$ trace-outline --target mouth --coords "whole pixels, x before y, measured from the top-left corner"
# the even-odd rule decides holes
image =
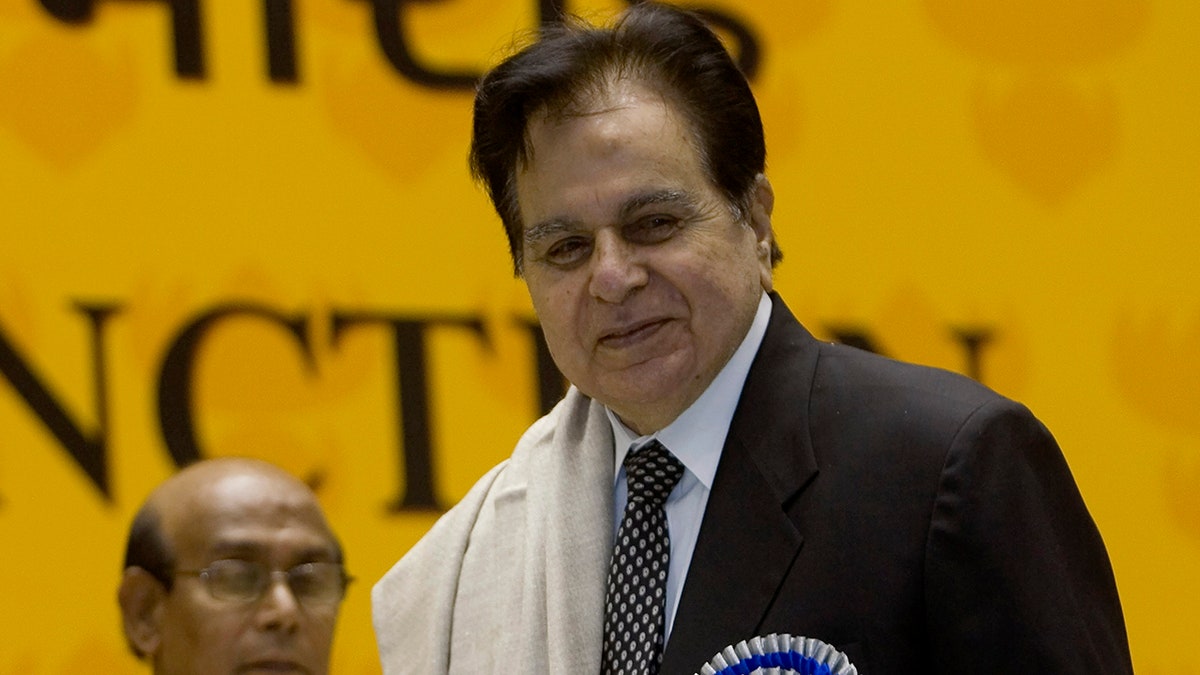
[[[305,674],[310,673],[309,669],[293,661],[282,659],[268,659],[242,665],[235,672],[248,674],[257,673],[282,673]]]
[[[652,337],[664,326],[668,323],[669,319],[656,319],[620,327],[610,331],[601,336],[598,341],[599,346],[611,349],[621,349],[633,346]]]

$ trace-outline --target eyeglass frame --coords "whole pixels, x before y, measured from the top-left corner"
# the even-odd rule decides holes
[[[209,563],[206,567],[198,569],[175,569],[171,576],[193,576],[201,579],[206,590],[211,598],[218,601],[239,603],[247,605],[261,601],[277,580],[281,580],[298,603],[307,606],[324,606],[335,607],[343,600],[350,584],[356,578],[346,573],[344,565],[339,561],[310,561],[297,564],[285,570],[270,568],[266,563],[236,558],[224,558]],[[337,596],[328,600],[322,600],[311,597],[302,597],[293,585],[293,575],[298,569],[316,565],[326,565],[335,566],[339,572],[340,586]],[[225,563],[237,563],[256,570],[262,580],[252,596],[241,597],[235,596],[222,596],[215,592],[211,574],[214,568]]]

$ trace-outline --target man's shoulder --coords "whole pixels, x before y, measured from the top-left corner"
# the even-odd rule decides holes
[[[813,425],[829,428],[858,427],[858,434],[888,437],[894,442],[924,442],[943,447],[973,418],[1015,415],[1033,420],[1033,416],[1025,407],[967,376],[939,368],[905,362],[851,347],[827,343],[822,345],[813,382],[809,411]]]
[[[586,424],[594,422],[599,406],[572,386],[558,404],[548,413],[534,422],[521,436],[510,456],[499,463],[478,479],[471,489],[444,514],[401,562],[416,564],[423,560],[439,560],[448,555],[454,556],[461,555],[465,549],[466,542],[488,503],[507,493],[522,490],[533,474],[546,465],[545,455],[561,444],[570,442],[571,436],[581,434]]]
[[[870,440],[874,446],[887,439],[898,442],[902,437],[930,448],[945,442],[975,413],[997,411],[1029,413],[1023,406],[1010,400],[977,381],[949,370],[906,362],[847,345],[818,340],[797,321],[777,295],[771,324],[743,390],[738,419],[756,434],[761,434],[764,421],[796,426],[793,432],[830,442],[840,439]]]
[[[853,347],[832,342],[822,342],[817,365],[818,386],[830,386],[839,381],[847,386],[861,386],[865,383],[875,387],[905,390],[915,395],[925,394],[947,398],[975,400],[995,399],[998,394],[978,381],[964,375],[935,366],[912,363]]]
[[[557,444],[569,446],[577,443],[589,426],[601,422],[608,424],[601,405],[571,385],[563,397],[551,410],[528,427],[518,441],[512,453],[511,462],[519,473],[529,461],[536,461],[537,456],[548,451]]]
[[[833,343],[822,343],[819,354],[814,388],[843,393],[847,395],[859,396],[869,389],[898,396],[902,399],[918,399],[950,405],[963,405],[972,407],[1004,397],[980,382],[964,375],[941,368],[903,361],[850,346]]]
[[[850,403],[856,401],[924,403],[933,406],[953,409],[972,408],[1003,397],[979,382],[963,375],[939,368],[907,362],[848,345],[816,339],[796,318],[778,295],[773,295],[774,306],[770,325],[747,384],[754,383],[770,392],[786,391],[791,398],[802,401],[810,396],[824,400]]]

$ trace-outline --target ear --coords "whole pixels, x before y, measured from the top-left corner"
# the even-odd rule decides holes
[[[130,567],[125,570],[118,592],[118,600],[122,615],[125,634],[130,647],[139,658],[152,657],[158,650],[161,640],[161,622],[166,591],[161,582],[141,567]]]
[[[774,241],[774,235],[771,220],[775,199],[773,189],[765,174],[759,173],[756,179],[750,204],[750,225],[756,235],[756,253],[760,266],[761,283],[765,291],[769,292],[773,289],[772,262],[772,252]]]

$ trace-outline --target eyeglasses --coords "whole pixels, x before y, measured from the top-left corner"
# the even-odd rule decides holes
[[[336,605],[343,598],[348,585],[353,579],[346,574],[341,564],[332,562],[310,562],[297,565],[285,571],[269,569],[264,563],[237,559],[216,560],[201,570],[176,570],[175,575],[198,576],[204,583],[210,595],[217,600],[250,603],[261,599],[276,578],[282,578],[298,602],[307,606]]]

